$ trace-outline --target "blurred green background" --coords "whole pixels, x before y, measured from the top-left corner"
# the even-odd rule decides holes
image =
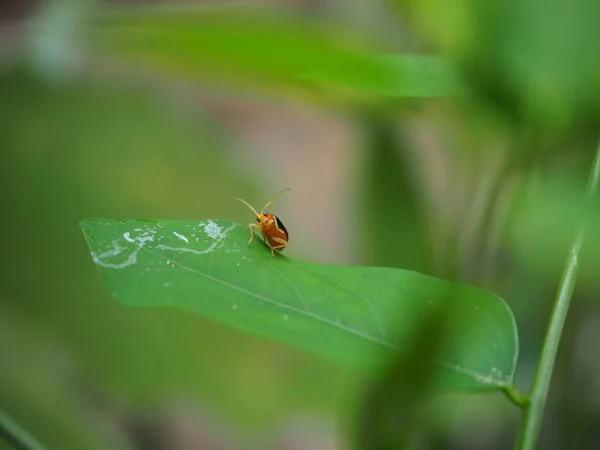
[[[528,391],[554,294],[577,218],[589,217],[592,222],[582,261],[581,280],[566,331],[542,437],[542,448],[592,448],[599,443],[600,396],[595,378],[600,361],[592,343],[598,340],[600,208],[581,201],[597,138],[600,98],[600,64],[597,34],[598,7],[591,3],[492,1],[487,6],[467,0],[457,2],[298,0],[260,2],[190,1],[182,4],[59,0],[48,2],[9,2],[0,8],[0,235],[3,260],[0,294],[0,406],[51,449],[347,448],[359,420],[367,379],[309,355],[211,323],[192,313],[175,310],[131,310],[117,304],[102,287],[77,222],[86,217],[145,218],[226,218],[245,223],[253,218],[231,197],[240,196],[257,206],[283,187],[293,188],[272,207],[290,232],[289,256],[314,262],[395,266],[477,285],[503,295],[515,313],[520,331],[521,353],[516,384]],[[435,398],[429,435],[420,448],[509,448],[515,440],[520,412],[498,394],[479,396],[453,393]],[[429,53],[431,59],[410,59],[413,52]]]

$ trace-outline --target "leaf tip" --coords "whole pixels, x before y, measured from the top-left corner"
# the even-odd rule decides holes
[[[79,220],[79,228],[85,232],[89,227],[90,225],[90,219],[86,218],[84,218]]]

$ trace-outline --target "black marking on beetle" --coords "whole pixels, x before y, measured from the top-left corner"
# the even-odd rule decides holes
[[[286,236],[286,240],[290,241],[289,240],[289,235],[287,230],[281,221],[277,216],[274,216],[277,224],[278,228],[282,230]]]

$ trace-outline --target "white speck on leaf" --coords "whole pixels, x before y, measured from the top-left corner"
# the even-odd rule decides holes
[[[233,310],[237,310],[238,307],[235,303],[233,306],[232,304],[232,308]]]
[[[213,239],[213,241],[209,247],[203,250],[197,250],[190,248],[177,248],[166,246],[161,244],[157,245],[157,248],[167,250],[182,252],[186,252],[200,255],[211,252],[220,244],[222,244],[222,240],[227,237],[227,232],[234,228],[235,225],[225,230],[220,227],[213,221],[209,221],[206,223],[199,223],[204,226],[204,230],[207,236]],[[189,243],[188,239],[178,233],[174,232],[175,235]]]
[[[289,316],[288,318],[288,315],[283,315],[283,319],[286,320],[288,320]]]
[[[153,242],[157,232],[155,227],[150,228],[135,228],[134,231],[142,234],[136,237],[131,235],[130,231],[124,232],[122,240],[116,240],[112,242],[112,247],[102,252],[91,252],[92,259],[100,266],[111,269],[122,269],[136,263],[138,254],[148,242]],[[200,222],[199,225],[204,227],[204,231],[208,237],[214,240],[205,250],[196,250],[192,248],[175,248],[160,244],[155,247],[164,250],[169,250],[181,253],[186,252],[200,255],[211,252],[218,246],[223,245],[223,239],[227,237],[227,232],[235,228],[235,225],[224,230],[214,222],[210,220],[206,222]],[[177,238],[189,244],[189,239],[185,236],[176,232],[172,232]],[[169,259],[166,263],[174,267],[176,264]],[[160,241],[166,237],[163,235],[157,236],[157,241]],[[157,228],[164,228],[164,225],[159,223]],[[133,249],[131,244],[136,244]]]
[[[109,250],[106,251],[99,255],[97,255],[97,258],[102,259],[113,257],[119,255],[123,249],[121,246],[120,248],[116,242],[117,241],[113,241],[113,249]]]
[[[204,232],[211,238],[217,240],[225,238],[228,235],[226,234],[228,230],[223,231],[221,227],[220,227],[214,222],[209,220],[204,226]]]
[[[189,243],[189,242],[188,238],[183,235],[178,233],[174,231],[173,230],[173,234],[178,238],[181,240],[187,242],[185,243]]]
[[[493,376],[499,379],[503,379],[503,375],[502,371],[495,367],[492,367],[491,370],[491,376]]]
[[[490,376],[484,376],[486,377],[482,377],[481,382],[484,384],[489,385],[493,383],[494,381],[494,379]]]
[[[118,241],[112,241],[113,248],[100,254],[92,253],[91,256],[96,264],[106,268],[112,268],[119,269],[127,267],[136,263],[138,254],[148,241],[153,241],[153,236],[131,238],[128,233],[124,233],[123,238],[130,243],[137,243],[136,248],[130,253],[125,261],[118,263],[108,261],[124,252],[129,249],[119,246]]]
[[[214,241],[208,248],[204,250],[197,250],[190,248],[177,248],[171,247],[161,244],[157,245],[157,248],[165,250],[168,250],[182,252],[186,252],[201,255],[199,254],[203,254],[211,252],[217,246],[218,242]]]

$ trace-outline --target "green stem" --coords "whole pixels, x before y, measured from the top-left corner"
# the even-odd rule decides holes
[[[44,447],[32,436],[15,422],[6,414],[0,409],[0,441],[3,440],[18,450],[44,450]]]
[[[513,403],[522,408],[526,408],[529,403],[529,397],[511,385],[505,385],[502,390],[504,393]]]
[[[562,332],[576,281],[579,263],[579,256],[585,233],[586,224],[584,220],[580,225],[576,232],[563,273],[551,315],[550,321],[530,397],[530,403],[525,407],[517,448],[519,450],[534,450],[537,443],[555,360]],[[596,152],[587,189],[588,199],[592,199],[597,190],[600,177],[600,141]]]

